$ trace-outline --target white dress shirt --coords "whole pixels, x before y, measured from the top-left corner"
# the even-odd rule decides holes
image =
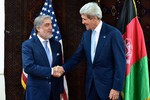
[[[38,37],[40,41],[44,48],[44,44],[43,41],[48,41],[47,46],[49,49],[50,53],[50,57],[51,61],[50,60],[51,64],[50,62],[50,67],[52,67],[52,61],[53,63],[52,51],[50,46],[50,42],[49,39],[45,40],[38,35],[36,36]],[[52,68],[51,72],[51,76],[53,73],[53,68]]]
[[[99,41],[100,32],[102,27],[102,23],[103,23],[101,20],[100,22],[96,28],[94,29],[96,32],[95,36],[96,35],[95,37],[96,45],[97,48],[98,39]]]

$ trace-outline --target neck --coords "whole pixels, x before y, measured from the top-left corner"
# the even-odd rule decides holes
[[[98,21],[95,21],[95,23],[93,27],[93,30],[98,26],[101,21],[100,20],[96,20]]]

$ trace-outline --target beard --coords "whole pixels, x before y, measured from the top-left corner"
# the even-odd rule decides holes
[[[42,37],[44,39],[49,39],[53,36],[52,33],[39,33],[40,37]]]
[[[52,34],[46,34],[45,37],[46,39],[50,39],[52,36]]]

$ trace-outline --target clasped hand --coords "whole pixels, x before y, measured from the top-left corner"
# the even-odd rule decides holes
[[[54,66],[53,69],[53,75],[54,77],[58,77],[63,76],[61,75],[65,72],[62,66]]]

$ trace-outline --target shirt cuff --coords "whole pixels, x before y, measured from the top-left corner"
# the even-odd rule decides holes
[[[53,75],[53,68],[51,68],[51,75]]]

